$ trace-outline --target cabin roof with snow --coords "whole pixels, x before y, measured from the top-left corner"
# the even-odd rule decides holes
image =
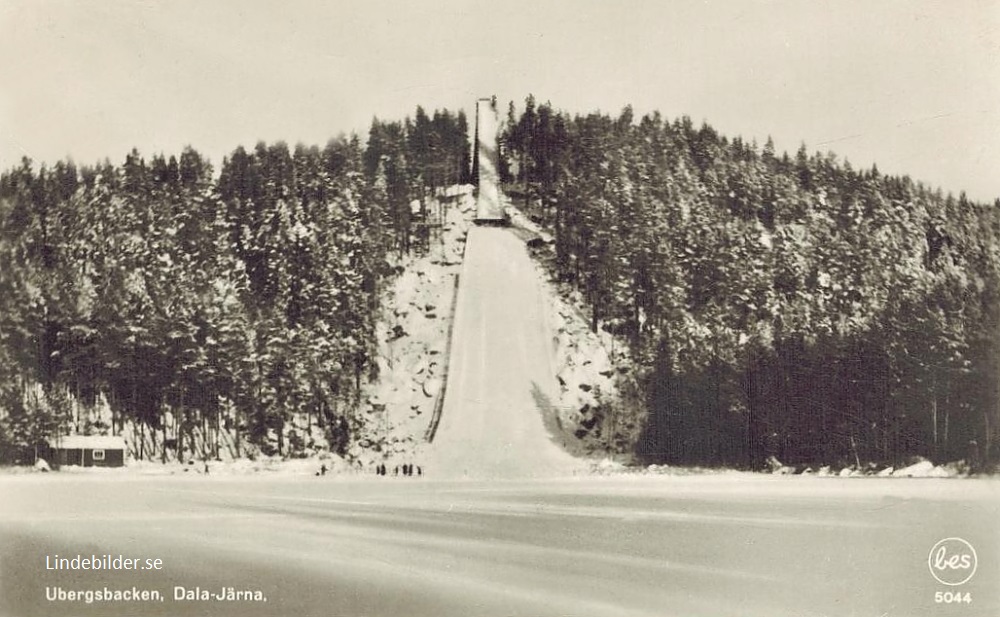
[[[52,437],[48,439],[49,446],[55,449],[83,449],[106,450],[124,450],[126,446],[124,438],[120,436],[101,436],[70,435],[64,436]]]

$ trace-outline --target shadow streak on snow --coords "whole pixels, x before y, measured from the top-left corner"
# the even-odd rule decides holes
[[[564,425],[558,408],[537,382],[532,381],[531,388],[531,395],[540,414],[550,441],[564,451],[575,457],[585,458],[589,455],[584,446],[573,433],[573,427]]]
[[[430,421],[424,437],[426,443],[432,443],[436,434],[440,422],[444,404],[447,394],[448,381],[455,325],[455,318],[457,310],[459,289],[462,274],[455,274],[454,289],[445,344],[445,351],[443,358],[441,385],[435,403]]]

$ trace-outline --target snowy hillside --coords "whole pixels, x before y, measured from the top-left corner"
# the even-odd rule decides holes
[[[466,237],[476,210],[470,185],[448,188],[451,203],[444,206],[444,221],[440,238],[431,240],[427,254],[406,256],[398,266],[402,271],[385,294],[383,311],[377,327],[379,346],[378,356],[379,380],[366,388],[363,404],[363,433],[348,452],[350,456],[368,465],[387,460],[401,462],[414,458],[429,429],[436,409],[440,410],[446,377],[449,336],[459,275],[464,255]]]

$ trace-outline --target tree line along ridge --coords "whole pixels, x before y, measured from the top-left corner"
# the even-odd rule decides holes
[[[912,456],[993,464],[1000,416],[1000,203],[977,203],[874,168],[858,170],[829,153],[784,153],[720,135],[709,125],[632,113],[571,115],[528,97],[520,113],[512,103],[500,136],[501,178],[520,207],[555,237],[549,264],[558,280],[581,291],[592,329],[609,331],[627,343],[627,359],[620,368],[618,397],[604,403],[602,430],[610,447],[650,462],[759,467],[769,455],[789,463],[897,464]],[[372,360],[378,304],[395,256],[413,250],[414,228],[409,203],[432,189],[474,178],[465,114],[417,110],[414,120],[373,122],[365,146],[355,137],[334,139],[323,148],[262,143],[227,155],[216,177],[206,159],[189,147],[177,157],[128,155],[122,165],[76,166],[68,160],[36,169],[28,160],[0,176],[0,449],[10,452],[58,431],[117,431],[128,421],[161,436],[153,458],[176,457],[195,430],[228,430],[244,448],[286,455],[304,451],[321,436],[289,434],[283,428],[293,412],[310,414],[330,450],[343,453],[364,418],[356,413],[363,381],[378,379]],[[113,409],[116,426],[75,426],[71,411],[101,398]]]

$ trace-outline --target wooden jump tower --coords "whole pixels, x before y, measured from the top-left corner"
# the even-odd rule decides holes
[[[482,225],[504,225],[507,221],[499,190],[498,127],[496,97],[478,99],[476,103],[476,129],[478,168],[477,209],[475,223]]]

